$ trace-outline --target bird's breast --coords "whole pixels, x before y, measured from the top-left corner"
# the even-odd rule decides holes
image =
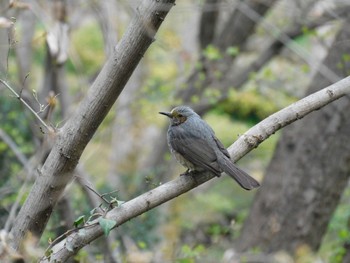
[[[173,150],[172,151],[173,157],[174,155],[176,159],[180,164],[189,169],[192,171],[195,170],[195,165],[186,159],[179,153]]]

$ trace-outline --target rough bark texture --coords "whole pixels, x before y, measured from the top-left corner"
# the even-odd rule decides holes
[[[293,253],[301,246],[306,245],[313,250],[318,250],[330,219],[338,203],[342,193],[347,184],[350,173],[350,146],[349,142],[350,126],[350,119],[348,115],[350,104],[349,97],[344,97],[338,101],[294,124],[284,131],[278,144],[273,158],[268,168],[260,190],[257,194],[250,213],[246,221],[240,238],[237,243],[239,250],[243,251],[256,246],[266,252],[284,250]],[[345,42],[350,38],[349,18],[337,36],[323,64],[340,77],[345,76],[350,64],[342,59],[342,55],[350,53],[350,46]],[[330,84],[329,80],[317,73],[308,91],[309,94]]]
[[[112,55],[105,65],[75,113],[59,131],[52,135],[57,139],[43,166],[38,173],[37,179],[27,199],[19,213],[16,219],[15,226],[11,232],[14,238],[12,246],[17,249],[25,234],[29,231],[40,237],[45,227],[47,222],[58,199],[65,187],[72,177],[72,172],[75,168],[83,151],[104,118],[124,87],[131,74],[147,49],[153,41],[155,34],[174,2],[170,0],[162,1],[144,1],[138,9],[132,22]]]

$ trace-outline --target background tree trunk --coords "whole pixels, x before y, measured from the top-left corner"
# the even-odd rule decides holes
[[[200,26],[199,33],[199,41],[200,47],[202,50],[206,48],[209,44],[211,44],[215,36],[216,29],[219,12],[217,5],[219,4],[219,0],[206,0],[203,5],[202,10]]]
[[[284,130],[273,157],[267,170],[261,188],[258,192],[237,244],[239,251],[245,251],[254,247],[259,247],[262,251],[269,252],[283,250],[293,253],[304,244],[314,251],[319,248],[327,227],[344,189],[347,185],[350,172],[350,145],[347,140],[350,133],[350,121],[348,114],[350,107],[350,99],[345,97],[296,123],[292,124],[289,128]],[[340,77],[346,76],[350,66],[349,62],[344,59],[342,55],[350,53],[350,47],[347,42],[350,37],[349,17],[335,39],[323,64]],[[318,72],[307,91],[311,93],[328,85],[331,82]]]

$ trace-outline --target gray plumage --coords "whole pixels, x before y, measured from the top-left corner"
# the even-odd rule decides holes
[[[245,172],[239,168],[230,160],[230,156],[227,150],[215,135],[215,134],[211,127],[196,113],[189,107],[184,106],[178,106],[168,113],[166,112],[161,112],[159,113],[170,117],[170,124],[167,135],[168,144],[171,152],[182,165],[189,169],[188,172],[209,170],[217,176],[220,176],[222,172],[224,172],[234,179],[242,188],[249,190],[259,187],[259,183]]]

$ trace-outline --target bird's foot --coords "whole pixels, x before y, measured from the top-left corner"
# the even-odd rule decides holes
[[[180,176],[191,176],[197,173],[199,173],[199,171],[187,169],[185,172],[180,174]]]
[[[190,169],[187,169],[185,172],[180,174],[180,176],[186,176],[191,175],[191,173]]]

